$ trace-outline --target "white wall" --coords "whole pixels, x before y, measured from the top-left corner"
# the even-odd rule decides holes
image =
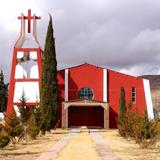
[[[35,102],[39,101],[39,83],[37,82],[16,82],[15,86],[14,99],[14,103],[19,102],[21,101],[19,100],[21,97],[23,93],[24,92],[27,99],[28,99],[27,102]]]
[[[150,86],[149,80],[145,79],[143,79],[143,83],[145,95],[146,103],[147,107],[147,111],[149,119],[154,119],[153,107],[151,95]]]

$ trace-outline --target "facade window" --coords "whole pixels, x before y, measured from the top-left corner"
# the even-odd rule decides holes
[[[78,97],[81,99],[92,99],[93,97],[93,93],[91,89],[87,87],[83,87],[85,88],[81,88],[78,93]]]
[[[132,103],[136,103],[136,88],[134,87],[132,87]]]

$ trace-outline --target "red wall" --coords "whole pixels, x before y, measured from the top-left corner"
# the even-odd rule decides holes
[[[62,106],[62,102],[64,101],[65,91],[65,86],[64,85],[65,81],[64,74],[64,70],[60,70],[62,71],[58,71],[57,80],[58,78],[58,92],[59,90],[58,94],[59,98],[58,109],[58,127],[61,127],[61,120]]]
[[[119,105],[120,91],[122,86],[124,87],[125,91],[126,103],[126,107],[130,101],[131,103],[132,97],[132,87],[135,87],[136,89],[136,103],[131,105],[135,108],[137,107],[138,111],[138,113],[142,114],[144,111],[146,107],[145,95],[144,94],[143,80],[139,78],[134,77],[123,74],[110,70],[108,70],[108,97],[110,110],[109,113],[110,118],[109,120],[110,124],[110,128],[115,128],[116,126],[116,118],[119,112]]]
[[[68,82],[68,92],[69,90],[68,96],[69,100],[75,100],[79,99],[78,95],[78,91],[83,87],[88,87],[93,90],[94,97],[93,98],[94,100],[98,100],[103,101],[103,72],[102,68],[94,66],[87,64],[69,68]],[[58,79],[59,97],[58,112],[58,117],[59,125],[57,126],[61,127],[61,114],[62,102],[64,101],[65,93],[65,85],[64,87],[65,81],[65,70],[59,70],[58,73],[57,77]]]
[[[103,99],[103,70],[101,68],[87,64],[83,65],[77,67],[74,67],[69,69],[69,80],[68,78],[69,84],[68,86],[69,90],[69,100],[74,100],[79,99],[78,95],[78,91],[82,88],[84,87],[88,87],[93,90],[94,97],[93,98],[94,100],[98,100],[102,101]]]
[[[116,119],[119,112],[119,106],[120,90],[122,86],[124,87],[126,95],[126,103],[127,105],[130,101],[131,103],[132,93],[132,87],[136,87],[136,102],[137,103],[133,104],[133,108],[138,108],[138,113],[143,113],[146,106],[144,91],[143,84],[143,80],[139,78],[134,77],[119,73],[111,70],[107,70],[107,92],[109,105],[110,109],[109,112],[110,120],[109,118],[110,128],[116,128]],[[87,64],[85,64],[78,66],[69,68],[68,83],[69,81],[68,88],[69,91],[68,96],[69,100],[77,100],[78,98],[78,92],[81,88],[86,87],[90,87],[93,91],[94,96],[93,98],[94,100],[103,101],[103,68],[102,68]],[[64,100],[65,93],[64,89],[64,85],[65,81],[64,78],[65,70],[62,70],[58,72],[58,75],[59,96],[58,117],[59,121],[61,122],[61,110],[62,104],[61,104]]]

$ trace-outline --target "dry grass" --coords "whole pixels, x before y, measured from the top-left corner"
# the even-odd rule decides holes
[[[148,149],[144,149],[140,148],[138,144],[137,145],[134,141],[128,140],[127,140],[119,135],[118,132],[118,130],[111,130],[109,131],[103,132],[101,133],[106,140],[107,145],[111,147],[111,148],[117,155],[121,160],[160,160],[160,149],[156,148]]]
[[[95,146],[91,137],[88,132],[83,132],[81,133],[70,141],[69,142],[66,147],[63,148],[61,152],[60,152],[58,157],[57,160],[101,160],[101,159],[95,149]]]
[[[33,160],[37,158],[41,154],[45,151],[52,147],[56,142],[66,135],[68,131],[60,129],[55,129],[57,130],[54,130],[50,133],[48,133],[44,136],[39,137],[35,140],[31,140],[27,142],[27,145],[22,144],[16,144],[15,146],[11,145],[10,145],[2,150],[0,150],[0,160]]]

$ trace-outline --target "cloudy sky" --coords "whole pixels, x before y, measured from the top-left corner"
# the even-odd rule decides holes
[[[45,36],[49,18],[48,13],[50,13],[53,17],[53,23],[55,32],[54,34],[56,41],[56,49],[58,64],[58,68],[62,68],[79,64],[86,62],[96,65],[105,67],[135,76],[145,74],[160,74],[160,0],[13,0],[0,0],[0,69],[4,69],[5,76],[9,78],[11,65],[13,48],[16,41],[19,35],[20,27],[20,21],[16,19],[22,12],[26,15],[29,8],[35,13],[43,18],[38,23],[38,38],[43,49],[44,48]]]

